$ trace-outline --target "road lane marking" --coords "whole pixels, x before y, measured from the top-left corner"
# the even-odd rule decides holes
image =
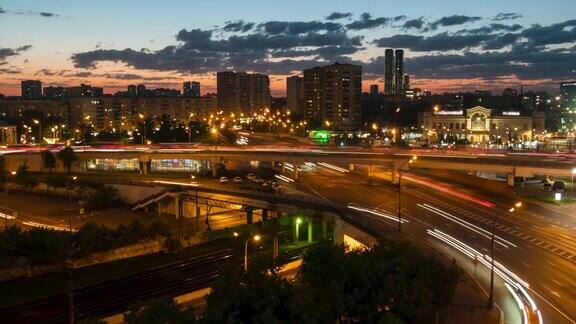
[[[553,267],[557,267],[555,266],[557,265],[547,260],[545,260],[545,262],[553,266]]]
[[[553,279],[552,280],[553,282],[562,287],[563,285],[559,282]]]
[[[529,268],[532,267],[530,265],[523,261],[521,261],[522,264]]]

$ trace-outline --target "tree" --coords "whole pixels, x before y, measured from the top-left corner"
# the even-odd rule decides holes
[[[35,178],[31,175],[26,164],[24,164],[19,166],[16,176],[14,178],[14,182],[19,185],[23,187],[30,188],[36,186],[37,182]]]
[[[71,172],[73,164],[77,159],[75,155],[74,151],[71,146],[66,146],[66,147],[59,151],[58,153],[58,157],[61,161],[63,165],[63,166],[67,168],[69,175]]]
[[[96,209],[100,209],[118,206],[120,202],[118,198],[118,190],[112,186],[107,185],[97,188],[95,192],[91,196],[89,199],[88,204],[91,208]]]
[[[54,154],[49,150],[51,149],[47,149],[43,151],[42,151],[41,155],[43,163],[43,167],[49,170],[49,172],[53,172],[52,171],[56,166],[56,158]]]

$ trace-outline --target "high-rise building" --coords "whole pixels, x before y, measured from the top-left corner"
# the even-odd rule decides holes
[[[370,85],[370,95],[373,96],[377,96],[379,92],[379,88],[377,84],[374,84]]]
[[[44,98],[52,100],[56,99],[60,99],[64,97],[65,89],[64,87],[60,86],[47,86],[49,87],[44,87],[43,92]]]
[[[82,84],[80,86],[66,87],[64,90],[64,96],[67,97],[98,97],[103,96],[103,88],[101,87],[94,87],[90,85]]]
[[[138,96],[146,96],[146,86],[144,84],[140,84],[136,86],[136,92]]]
[[[384,78],[384,93],[387,95],[394,95],[394,49],[385,49],[385,55]]]
[[[407,73],[405,76],[404,74],[403,84],[404,92],[411,90],[410,83],[410,77]]]
[[[299,76],[291,76],[286,79],[286,87],[287,105],[288,109],[292,112],[297,116],[303,116],[304,92],[304,81],[303,77]]]
[[[187,81],[183,83],[183,95],[186,97],[193,97],[197,98],[200,97],[200,83],[195,81]]]
[[[396,49],[395,52],[395,62],[394,85],[394,94],[399,95],[403,95],[404,93],[403,81],[404,71],[404,51],[401,49]]]
[[[310,125],[319,124],[330,129],[337,130],[350,130],[360,127],[361,116],[362,67],[358,65],[336,63],[336,64],[304,70],[305,96],[304,119],[308,121]]]
[[[561,82],[560,87],[560,109],[561,113],[560,120],[560,130],[565,131],[569,130],[573,130],[576,125],[576,81],[570,81],[566,82]]]
[[[127,95],[129,96],[133,96],[134,98],[137,94],[137,89],[135,85],[128,85],[127,88]]]
[[[26,81],[21,81],[21,97],[25,99],[34,100],[43,98],[42,97],[42,84],[40,80],[24,80]]]
[[[227,71],[217,73],[217,96],[219,108],[227,112],[239,114],[249,115],[261,109],[268,108],[270,104],[270,83],[268,75],[256,74],[250,74],[243,72],[238,73]]]

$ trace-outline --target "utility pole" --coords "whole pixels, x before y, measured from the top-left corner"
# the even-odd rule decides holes
[[[72,260],[73,254],[73,240],[72,207],[72,189],[73,181],[76,180],[76,176],[69,176],[68,181],[68,207],[69,229],[68,240],[69,238],[69,246],[68,259],[66,263],[67,267],[68,281],[68,289],[69,323],[74,324],[75,322],[74,295],[73,270],[73,264]]]

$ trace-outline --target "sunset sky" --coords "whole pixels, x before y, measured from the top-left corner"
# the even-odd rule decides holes
[[[404,48],[406,52],[405,70],[413,79],[412,85],[437,92],[482,89],[501,91],[504,87],[520,87],[557,91],[560,80],[576,79],[576,0],[537,1],[501,0],[466,1],[458,0],[421,1],[355,0],[225,1],[221,0],[201,1],[131,1],[66,1],[0,0],[0,93],[7,95],[20,95],[20,81],[24,79],[40,79],[45,85],[73,85],[84,83],[104,87],[106,93],[112,93],[130,84],[143,83],[150,87],[168,87],[180,89],[182,81],[196,80],[202,83],[202,93],[215,92],[215,72],[226,70],[261,72],[271,75],[273,96],[285,95],[285,76],[300,73],[305,68],[335,62],[351,62],[363,65],[365,91],[373,82],[382,86],[384,47]]]

